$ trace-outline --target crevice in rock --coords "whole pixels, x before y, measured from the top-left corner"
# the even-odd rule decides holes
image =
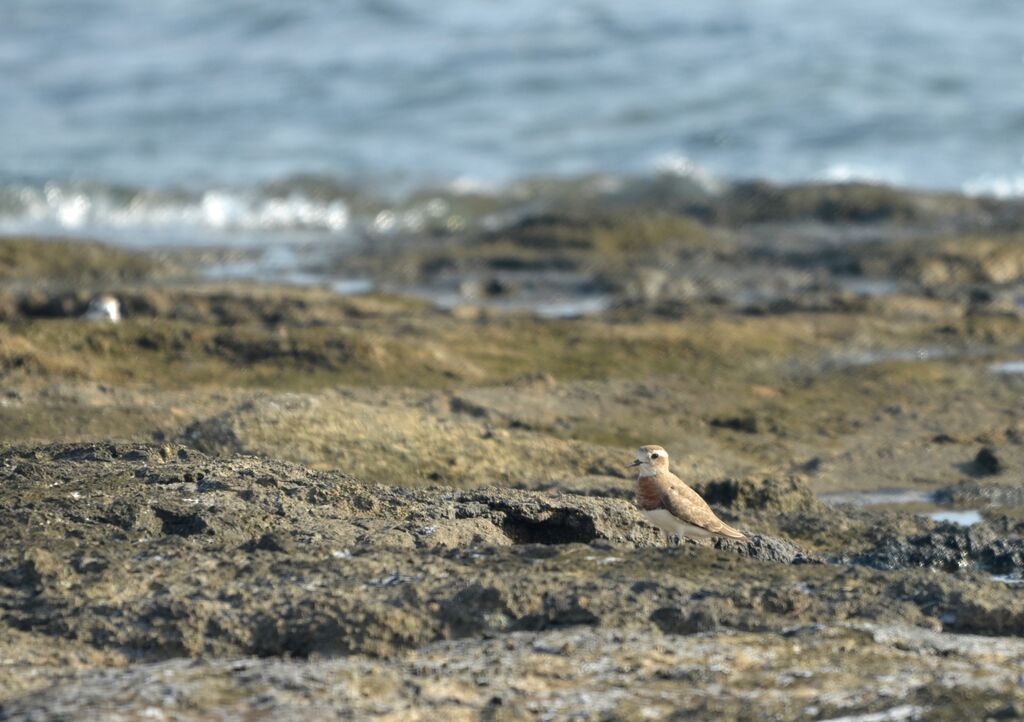
[[[588,544],[599,537],[593,519],[584,513],[567,510],[558,510],[539,518],[527,516],[513,511],[508,511],[500,526],[503,532],[516,544],[541,544],[552,545],[578,543]]]
[[[159,508],[153,508],[154,513],[161,522],[161,532],[166,535],[175,535],[185,537],[202,534],[208,531],[209,527],[203,518],[195,514],[181,514],[170,510]]]

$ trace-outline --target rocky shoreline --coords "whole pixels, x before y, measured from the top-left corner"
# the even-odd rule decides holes
[[[1024,717],[1024,506],[1019,471],[1024,460],[1023,375],[1013,371],[1024,347],[1024,213],[1019,204],[858,186],[751,188],[711,198],[620,200],[599,210],[573,203],[488,230],[472,229],[399,239],[333,260],[339,273],[371,275],[381,287],[460,288],[455,305],[384,293],[343,296],[324,288],[204,281],[186,256],[24,238],[0,240],[0,719],[300,719],[312,714],[335,719],[1011,719]],[[752,543],[670,544],[636,512],[625,464],[642,442],[668,447],[676,470]],[[500,299],[549,293],[556,271],[582,295],[601,292],[606,310],[576,318],[552,318]],[[80,319],[94,293],[116,294],[125,320],[110,324]]]
[[[1024,696],[1006,667],[966,691],[950,683],[948,666],[934,664],[935,654],[951,657],[966,671],[995,657],[1019,665],[1023,649],[1018,642],[994,650],[964,633],[1015,637],[1024,634],[1024,600],[1018,591],[985,572],[1022,566],[1023,529],[970,528],[916,521],[918,536],[900,536],[875,513],[825,509],[797,485],[774,497],[747,483],[738,484],[732,504],[718,507],[730,517],[759,495],[757,521],[790,530],[789,540],[756,534],[749,545],[733,542],[668,544],[622,499],[495,489],[461,491],[437,487],[415,490],[364,484],[342,474],[252,457],[211,457],[178,445],[60,444],[9,450],[0,458],[5,494],[16,504],[2,511],[5,648],[5,715],[58,716],[105,686],[124,686],[115,710],[101,691],[88,709],[137,717],[156,702],[134,692],[141,675],[161,678],[166,702],[212,694],[230,682],[243,705],[247,690],[286,675],[289,693],[337,701],[342,718],[368,712],[429,715],[450,704],[462,715],[480,714],[508,694],[514,709],[528,700],[512,681],[544,655],[541,676],[555,675],[560,683],[539,691],[557,706],[590,688],[606,701],[585,713],[628,716],[644,705],[664,703],[665,690],[649,689],[641,696],[611,693],[653,675],[654,679],[728,680],[729,693],[715,703],[735,705],[771,673],[829,685],[839,669],[815,667],[814,658],[845,657],[851,644],[873,664],[855,671],[841,665],[848,691],[872,682],[909,638],[928,641],[895,656],[932,681],[915,690],[914,700],[951,705],[984,703],[996,711],[1024,702]],[[872,541],[874,547],[850,560],[840,552],[809,554],[800,548],[796,529],[822,524]],[[408,686],[430,684],[488,689],[441,700],[410,694]],[[580,651],[602,670],[567,681],[553,669],[577,662]],[[389,678],[393,693],[371,701],[363,683],[379,676]],[[264,701],[267,714],[297,713],[277,691]],[[861,692],[854,709],[874,710],[885,698],[880,687],[873,696]],[[693,655],[713,647],[720,663],[694,667]],[[767,654],[768,665],[728,660]],[[341,692],[323,679],[340,679],[357,689]],[[219,702],[204,713],[233,714]],[[764,703],[791,710],[782,698]],[[179,657],[207,661],[182,665]]]

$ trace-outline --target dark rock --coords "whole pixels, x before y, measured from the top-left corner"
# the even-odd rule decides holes
[[[298,544],[289,536],[285,534],[277,532],[267,532],[260,537],[247,547],[251,550],[261,550],[280,553],[294,553],[298,548]]]
[[[998,474],[1002,469],[1002,465],[999,459],[993,450],[987,447],[983,447],[977,454],[973,462],[977,475],[986,476]]]
[[[743,414],[745,415],[718,417],[712,418],[709,423],[712,427],[722,428],[749,434],[755,434],[759,432],[759,424],[757,418],[751,414]]]
[[[509,283],[497,277],[490,277],[483,285],[483,293],[489,297],[496,297],[510,294],[514,289]]]
[[[823,559],[817,555],[809,554],[791,542],[777,538],[755,534],[749,535],[746,541],[733,540],[722,537],[716,538],[714,544],[715,548],[727,550],[749,558],[761,561],[788,564],[823,563]]]
[[[42,548],[32,548],[25,551],[23,555],[23,577],[29,584],[40,588],[51,585],[57,585],[66,586],[70,584],[69,575],[73,575],[70,565],[69,565],[47,550]]]
[[[871,550],[851,556],[851,561],[880,569],[894,570],[915,567],[925,567],[951,571],[973,567],[992,573],[1004,574],[1024,567],[1024,537],[999,535],[989,523],[980,523],[966,528],[944,522],[931,532],[923,535],[904,537],[887,536],[879,540]]]
[[[161,533],[186,537],[203,534],[209,532],[209,527],[201,515],[197,514],[178,512],[170,509],[154,508],[154,513],[161,522]]]
[[[802,478],[793,476],[777,478],[725,479],[712,481],[702,485],[696,485],[696,489],[710,505],[725,507],[736,512],[747,510],[767,510],[778,512],[816,511],[822,508],[821,503],[807,485]]]
[[[441,605],[441,618],[448,628],[450,636],[461,637],[479,634],[485,631],[494,631],[508,627],[513,617],[508,605],[507,591],[496,585],[485,585],[478,582],[470,585],[455,594]]]
[[[659,534],[646,525],[638,525],[639,516],[630,502],[606,499],[599,501],[595,499],[566,495],[544,496],[539,494],[512,490],[499,491],[461,492],[454,498],[461,503],[456,515],[483,516],[490,519],[516,544],[551,544],[588,543],[600,539],[632,542],[653,541]]]
[[[799,465],[799,469],[805,473],[813,474],[821,468],[822,462],[820,457],[815,456],[811,458]]]
[[[940,489],[935,492],[935,501],[940,504],[963,508],[989,507],[994,508],[1010,508],[1024,506],[1024,486],[1014,486],[987,484],[971,481],[965,481],[959,484]]]
[[[694,634],[706,632],[712,632],[720,628],[718,611],[715,605],[708,603],[698,603],[694,608],[686,610],[675,607],[664,607],[657,609],[651,614],[650,618],[661,631],[667,634]]]
[[[462,396],[456,395],[452,395],[449,400],[449,404],[451,412],[457,414],[467,414],[474,417],[486,419],[492,415],[491,410]]]

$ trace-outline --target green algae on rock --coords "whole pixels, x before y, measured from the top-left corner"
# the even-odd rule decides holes
[[[149,253],[134,252],[95,242],[80,240],[47,239],[0,236],[0,281],[51,281],[70,284],[141,280],[180,269],[170,262]]]

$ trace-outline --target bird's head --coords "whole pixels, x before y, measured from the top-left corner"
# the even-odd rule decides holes
[[[628,467],[637,467],[639,476],[651,476],[655,475],[660,471],[667,471],[669,466],[669,458],[667,453],[663,447],[655,445],[646,445],[638,449],[637,457]]]

